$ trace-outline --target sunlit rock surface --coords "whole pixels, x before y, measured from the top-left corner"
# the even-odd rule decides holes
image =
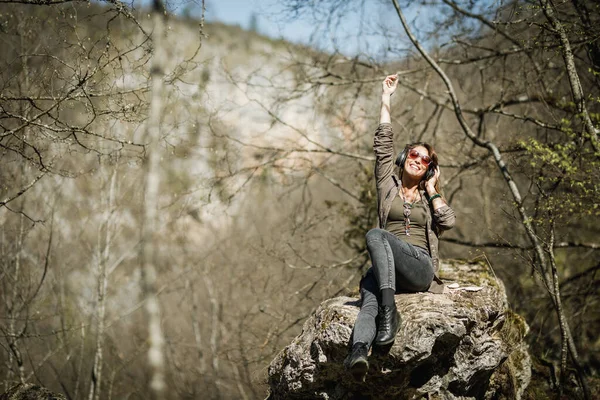
[[[17,385],[11,388],[3,394],[0,394],[0,400],[66,400],[65,396],[61,394],[56,394],[41,386],[29,383]]]
[[[269,369],[270,400],[283,399],[408,399],[419,398],[442,399],[519,399],[530,381],[531,367],[526,345],[523,339],[529,329],[522,318],[508,309],[504,286],[485,264],[442,263],[442,279],[448,283],[457,282],[461,288],[472,286],[483,287],[478,291],[456,289],[444,294],[417,293],[396,295],[396,303],[404,321],[394,344],[390,349],[375,349],[369,358],[370,368],[364,382],[355,381],[342,366],[348,352],[353,325],[359,310],[359,300],[349,297],[338,297],[325,301],[304,324],[302,333],[271,362]]]

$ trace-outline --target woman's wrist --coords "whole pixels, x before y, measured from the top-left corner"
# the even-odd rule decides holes
[[[429,202],[432,203],[435,199],[440,198],[441,198],[441,194],[437,193],[435,193],[429,196]]]
[[[391,95],[389,94],[384,94],[386,93],[382,94],[382,98],[380,116],[380,123],[391,123],[391,101],[390,99]]]

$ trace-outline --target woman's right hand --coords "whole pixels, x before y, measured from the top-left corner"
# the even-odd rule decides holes
[[[399,75],[395,74],[394,75],[390,75],[385,78],[382,85],[383,94],[385,95],[389,95],[391,96],[395,91],[398,85],[398,76]]]

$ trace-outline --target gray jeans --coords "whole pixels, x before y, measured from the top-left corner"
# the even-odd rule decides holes
[[[391,233],[381,229],[372,229],[367,233],[366,238],[367,247],[372,261],[372,266],[367,272],[360,283],[360,289],[362,302],[360,311],[356,320],[353,333],[353,343],[361,342],[371,346],[376,334],[376,320],[382,289],[393,289],[396,293],[426,291],[433,280],[434,273],[432,260],[426,250],[412,245],[400,239]]]

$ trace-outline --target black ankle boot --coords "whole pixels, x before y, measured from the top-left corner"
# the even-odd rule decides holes
[[[392,306],[379,306],[378,320],[379,321],[377,334],[375,341],[375,345],[382,346],[388,345],[394,342],[397,333],[400,327],[400,317],[395,304]]]
[[[369,367],[368,358],[368,348],[367,344],[360,342],[356,342],[353,346],[351,351],[345,361],[345,367],[351,372],[355,379],[359,380],[363,380],[367,372]]]

